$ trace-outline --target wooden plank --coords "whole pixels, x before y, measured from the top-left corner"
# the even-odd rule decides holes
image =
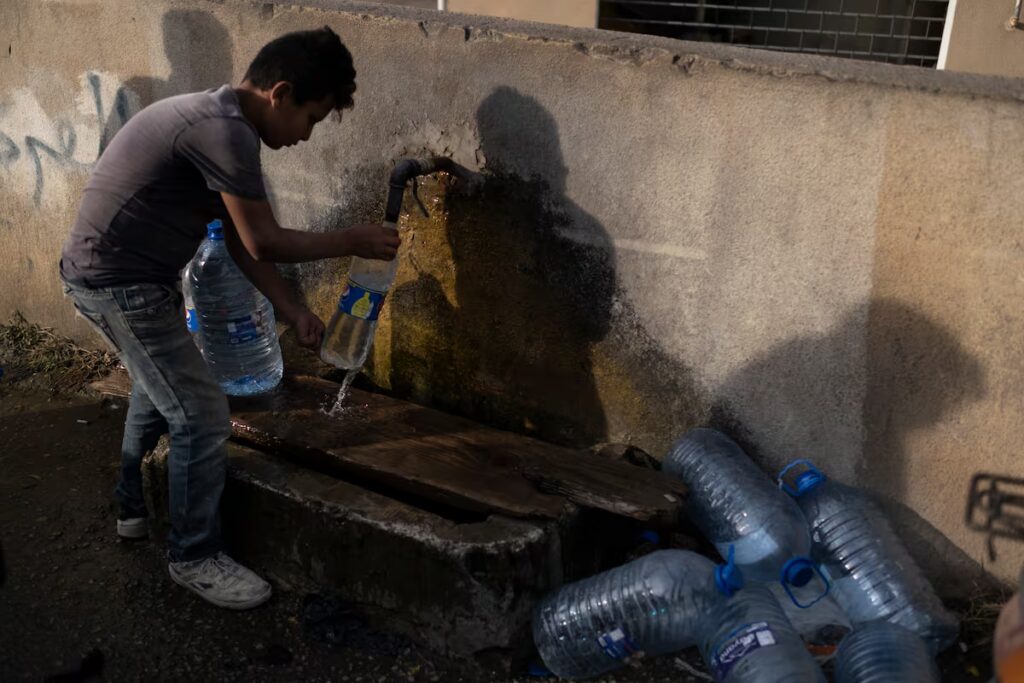
[[[323,409],[332,405],[340,385],[311,376],[287,376],[278,390],[265,396],[231,399],[234,440],[278,453],[308,467],[384,492],[388,490],[459,510],[523,517],[559,518],[567,511],[567,502],[654,524],[671,525],[679,518],[686,491],[684,484],[658,472],[480,425],[469,420],[391,398],[353,389],[341,417],[328,417]],[[130,381],[122,369],[92,385],[95,390],[120,397],[130,394]]]
[[[321,408],[332,403],[339,385],[316,377],[287,376],[279,390],[269,395],[231,401],[236,437],[283,452],[323,471],[350,472],[374,482],[468,510],[503,513],[512,516],[558,518],[564,513],[566,501],[640,520],[669,523],[677,519],[685,494],[685,486],[661,473],[603,459],[488,427],[431,409],[375,394],[352,389],[344,416],[329,418]]]

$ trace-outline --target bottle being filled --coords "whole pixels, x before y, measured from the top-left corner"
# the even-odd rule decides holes
[[[187,270],[191,294],[194,302],[202,353],[211,371],[225,393],[232,396],[244,396],[267,392],[277,386],[283,375],[283,364],[272,306],[238,268],[228,252],[224,241],[223,226],[221,220],[215,220],[207,226],[207,236]]]
[[[327,327],[320,353],[322,360],[341,369],[357,370],[364,365],[371,349],[380,312],[386,295],[393,283],[397,272],[398,258],[386,261],[353,257],[347,283],[343,290],[336,309]],[[383,226],[398,231],[394,222],[384,221]]]

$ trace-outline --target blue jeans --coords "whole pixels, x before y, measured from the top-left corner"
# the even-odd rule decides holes
[[[168,464],[170,534],[168,540],[168,555],[171,562],[197,560],[221,551],[219,506],[226,477],[226,441],[230,435],[229,403],[185,328],[181,294],[175,288],[151,283],[93,290],[65,284],[65,292],[71,295],[76,308],[117,353],[133,382],[123,437],[121,473],[115,494],[121,506],[121,518],[146,516],[141,469],[143,455],[154,448],[161,434],[170,433],[170,450]]]

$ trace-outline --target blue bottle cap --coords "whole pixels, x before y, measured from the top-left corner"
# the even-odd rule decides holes
[[[726,564],[716,566],[714,575],[716,586],[720,593],[726,597],[730,597],[737,591],[743,588],[745,581],[739,568],[735,565],[734,558],[734,546],[730,545]]]
[[[789,560],[784,566],[782,570],[781,580],[783,584],[790,585],[797,587],[802,587],[809,583],[814,576],[815,570],[813,562],[809,559],[805,557],[796,557]]]
[[[799,459],[793,461],[781,470],[777,479],[779,486],[788,494],[793,497],[799,497],[813,490],[826,481],[827,477],[810,461],[805,459]],[[790,471],[800,465],[808,468],[797,476],[795,483],[795,488],[786,483],[785,478]]]
[[[780,581],[789,598],[797,607],[805,609],[813,605],[826,596],[831,588],[831,584],[822,570],[807,557],[794,557],[785,564],[781,572]],[[812,601],[806,604],[799,602],[791,587],[803,587],[809,583],[816,573],[818,575],[824,588],[823,592],[818,593]]]
[[[210,240],[223,240],[223,224],[220,219],[216,219],[207,224],[207,235]]]

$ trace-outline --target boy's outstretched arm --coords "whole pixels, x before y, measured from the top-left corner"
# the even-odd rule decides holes
[[[246,276],[270,301],[274,308],[277,318],[293,327],[300,345],[315,348],[321,344],[325,329],[324,322],[296,298],[291,288],[280,274],[275,264],[270,262],[261,262],[254,260],[240,240],[236,230],[228,223],[225,227],[225,241],[229,252],[235,262]]]
[[[392,260],[396,255],[400,240],[395,230],[386,228],[379,224],[357,224],[342,230],[320,233],[306,232],[282,228],[278,223],[270,205],[265,199],[248,199],[226,193],[221,194],[242,244],[256,262],[307,262],[326,258],[353,255],[371,259]]]

